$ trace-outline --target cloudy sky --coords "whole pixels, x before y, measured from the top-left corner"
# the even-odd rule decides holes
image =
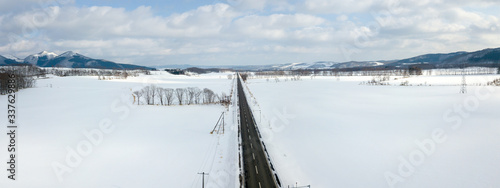
[[[458,51],[472,51],[488,48],[500,47],[500,4],[498,0],[305,0],[301,1],[269,0],[150,0],[143,1],[120,0],[0,0],[0,37],[0,54],[5,55],[10,54],[21,58],[45,50],[60,53],[71,50],[90,57],[140,65],[156,66],[172,64],[219,65],[267,64],[324,61],[385,60],[404,58],[429,53],[444,53]]]

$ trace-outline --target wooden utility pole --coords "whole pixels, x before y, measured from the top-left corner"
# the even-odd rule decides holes
[[[204,188],[204,181],[205,183],[204,179],[205,174],[206,175],[210,175],[207,173],[203,172],[201,173],[197,173],[201,175],[202,175],[202,188]]]
[[[221,128],[221,125],[218,123],[222,121],[222,130],[224,135],[224,116],[225,112],[222,112],[221,115],[218,120],[215,126],[214,125],[214,129],[210,132],[210,134],[214,134],[213,133],[216,129],[218,125],[219,127],[218,131],[217,129],[217,134],[221,134],[219,132]]]

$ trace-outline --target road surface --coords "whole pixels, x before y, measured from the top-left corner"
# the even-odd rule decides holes
[[[248,103],[246,99],[240,79],[238,77],[238,91],[240,114],[240,121],[241,125],[240,128],[242,140],[243,162],[244,168],[244,172],[245,186],[243,187],[250,188],[273,188],[277,187],[273,178],[273,174],[269,167],[268,158],[260,142],[261,142],[254,122],[252,116]]]

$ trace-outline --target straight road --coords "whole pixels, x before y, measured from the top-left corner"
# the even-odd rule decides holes
[[[243,158],[245,186],[245,188],[273,188],[277,187],[273,178],[273,174],[270,169],[267,156],[262,147],[259,135],[252,117],[253,117],[247,102],[240,79],[238,78],[238,96],[240,112],[240,121],[241,125],[240,128],[242,140]]]

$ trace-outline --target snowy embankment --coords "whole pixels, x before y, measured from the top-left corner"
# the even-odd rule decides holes
[[[224,92],[229,94],[234,81],[228,79],[226,74],[210,74],[192,77],[171,75],[164,72],[154,72],[151,76],[130,77],[125,80],[98,80],[96,76],[74,77],[54,77],[38,80],[36,88],[25,89],[18,92],[17,103],[19,128],[17,134],[19,143],[17,181],[12,181],[6,178],[0,178],[0,187],[38,187],[42,188],[67,187],[81,188],[142,187],[201,187],[201,177],[198,172],[210,173],[205,178],[206,184],[215,187],[233,187],[237,186],[237,134],[233,131],[232,107],[227,109],[221,105],[150,106],[133,104],[132,91],[139,90],[145,86],[151,84],[167,88],[181,88],[190,87],[209,88],[218,93]],[[224,135],[210,134],[223,110],[227,112],[225,118],[226,130]],[[0,161],[7,161],[6,148],[0,150]],[[0,143],[8,143],[7,137],[2,135]],[[6,108],[0,108],[0,114],[7,114]],[[7,101],[6,96],[0,96],[0,101]],[[0,131],[6,133],[3,125]]]
[[[269,150],[284,186],[291,185],[310,185],[314,187],[478,187],[500,187],[500,181],[497,177],[500,172],[500,136],[500,131],[498,109],[500,105],[500,87],[489,87],[469,86],[466,94],[459,94],[461,81],[461,76],[422,76],[406,78],[411,83],[431,83],[431,87],[375,86],[359,85],[360,82],[369,80],[373,77],[328,77],[304,78],[300,81],[277,82],[264,79],[250,79],[247,84],[254,98],[252,102],[254,114]],[[468,77],[468,82],[484,84],[500,76],[472,76]]]

